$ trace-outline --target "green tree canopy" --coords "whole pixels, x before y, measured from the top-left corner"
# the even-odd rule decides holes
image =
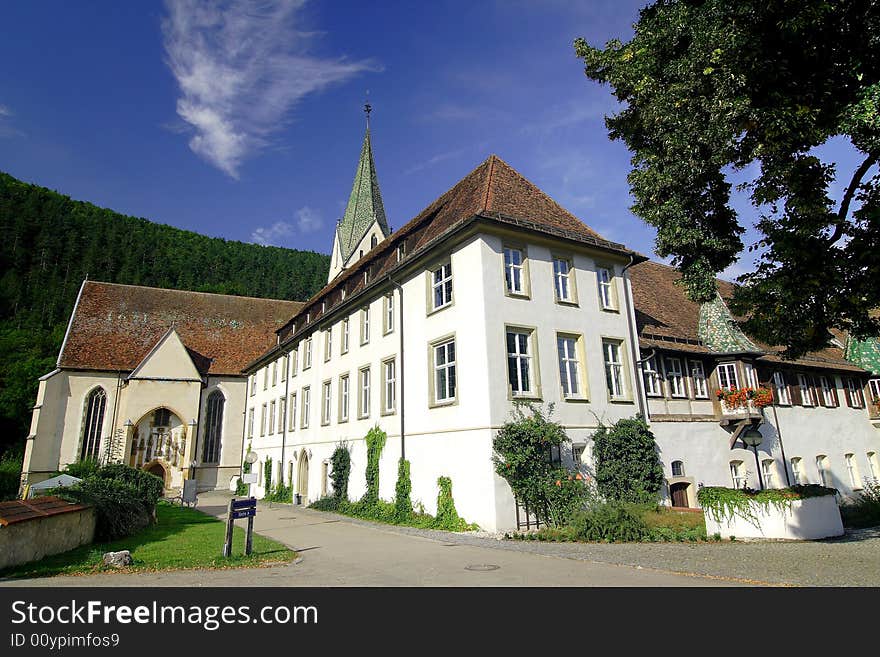
[[[625,43],[614,39],[599,49],[578,38],[574,47],[589,79],[608,84],[625,107],[605,121],[611,137],[623,141],[632,152],[632,170],[628,177],[635,200],[633,211],[657,229],[656,252],[673,260],[693,301],[707,301],[716,295],[715,275],[734,262],[743,248],[744,227],[731,203],[730,173],[757,174],[741,186],[757,210],[759,240],[749,248],[762,250],[756,270],[741,277],[732,308],[747,317],[744,328],[763,341],[786,346],[786,355],[793,357],[826,346],[830,327],[845,329],[860,337],[880,332],[880,322],[868,312],[880,305],[880,183],[877,166],[880,153],[880,4],[875,0],[713,0],[699,1],[665,0],[641,9],[633,38]],[[860,155],[860,164],[847,172],[820,158],[816,149],[838,135],[847,138]]]

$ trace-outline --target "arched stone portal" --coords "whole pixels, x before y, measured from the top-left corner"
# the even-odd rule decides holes
[[[143,466],[143,470],[158,477],[163,480],[165,487],[169,488],[168,473],[169,475],[168,469],[164,464],[159,461],[151,461]]]
[[[308,504],[308,490],[309,468],[309,457],[306,451],[302,450],[299,456],[298,463],[297,492],[301,497],[302,504]]]
[[[186,465],[185,460],[187,436],[187,427],[175,413],[166,407],[160,407],[150,411],[140,418],[133,428],[128,462],[130,466],[148,471],[162,478],[166,489],[175,489],[181,487]]]

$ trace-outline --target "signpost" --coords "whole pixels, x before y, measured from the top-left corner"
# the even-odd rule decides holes
[[[225,542],[223,550],[223,557],[231,557],[234,520],[247,517],[248,522],[247,527],[245,551],[246,556],[252,554],[253,536],[253,524],[256,513],[256,498],[252,497],[244,499],[237,499],[233,497],[230,501],[228,511],[226,534]]]

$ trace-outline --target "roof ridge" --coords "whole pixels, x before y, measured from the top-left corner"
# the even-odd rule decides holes
[[[492,182],[496,160],[498,160],[497,156],[493,153],[487,158],[486,162],[488,162],[488,173],[486,179],[486,189],[484,198],[482,211],[489,212],[490,199],[492,187]]]
[[[83,286],[102,285],[120,287],[136,288],[148,290],[158,290],[166,292],[185,294],[192,294],[250,300],[261,301],[305,304],[307,301],[303,301],[284,299],[280,299],[272,297],[258,297],[246,295],[227,294],[163,287],[120,283],[87,279],[83,281]]]

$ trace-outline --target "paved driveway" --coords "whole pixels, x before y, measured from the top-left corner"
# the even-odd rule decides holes
[[[733,581],[634,567],[592,562],[514,550],[498,550],[496,541],[485,539],[482,544],[468,544],[454,534],[431,532],[424,535],[367,523],[353,522],[338,516],[287,506],[261,504],[255,524],[257,531],[282,542],[299,551],[302,559],[299,563],[265,568],[71,576],[2,582],[4,586],[403,586],[700,586],[737,585]],[[217,516],[225,514],[228,497],[221,494],[200,495],[199,509]]]
[[[862,586],[880,586],[880,530],[867,530],[834,540],[810,542],[731,542],[695,544],[562,544],[496,540],[491,538],[382,525],[285,505],[260,504],[255,529],[299,551],[300,563],[266,568],[97,575],[0,582],[2,585],[102,586],[590,586],[721,586],[751,584]],[[225,516],[229,495],[213,493],[201,495],[198,509],[219,517]]]

